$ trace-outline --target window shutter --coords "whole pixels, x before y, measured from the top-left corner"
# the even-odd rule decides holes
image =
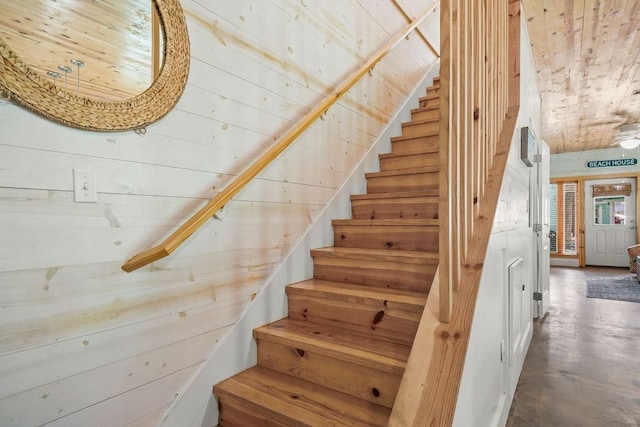
[[[550,184],[549,196],[550,200],[549,205],[550,217],[549,221],[550,237],[550,252],[555,253],[558,251],[557,244],[557,184]]]
[[[564,249],[563,253],[568,254],[577,254],[577,249],[576,220],[577,218],[577,183],[563,183],[564,213]]]

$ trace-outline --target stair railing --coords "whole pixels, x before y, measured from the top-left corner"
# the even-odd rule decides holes
[[[131,272],[169,255],[191,236],[205,223],[273,161],[335,103],[346,93],[382,59],[396,46],[402,42],[424,19],[438,7],[440,1],[437,1],[420,16],[413,21],[378,51],[379,52],[355,72],[327,98],[308,113],[291,129],[253,163],[181,226],[160,244],[137,254],[127,261],[121,268],[126,272]],[[433,50],[432,46],[428,44],[429,48]]]
[[[453,294],[462,290],[464,271],[479,270],[482,266],[497,204],[502,177],[519,109],[520,0],[481,1],[463,0],[442,1],[441,23],[442,45],[441,80],[440,211],[440,320],[447,323],[452,320]]]
[[[520,0],[441,0],[440,132],[439,243],[440,256],[438,273],[424,312],[391,417],[389,426],[450,426],[453,421],[481,274],[520,104]]]

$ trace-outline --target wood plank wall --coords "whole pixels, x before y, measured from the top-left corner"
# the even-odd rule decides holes
[[[120,264],[136,252],[160,241],[263,149],[408,22],[393,1],[333,0],[322,2],[298,2],[293,0],[214,2],[184,0],[192,51],[190,76],[185,93],[174,110],[142,136],[131,132],[111,134],[85,132],[60,126],[13,105],[0,102],[0,392],[0,425],[88,425],[108,419],[110,425],[155,425],[228,330],[379,135],[389,119],[436,59],[421,38],[411,36],[305,135],[229,205],[224,219],[210,221],[194,238],[168,258],[128,275],[120,271]],[[73,168],[96,172],[98,204],[73,203]],[[425,26],[424,34],[433,34],[439,23],[436,13]],[[416,5],[407,0],[398,2],[411,16]]]

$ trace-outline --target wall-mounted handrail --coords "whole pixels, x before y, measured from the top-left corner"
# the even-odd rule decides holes
[[[137,254],[126,262],[121,268],[126,272],[131,272],[169,255],[193,234],[251,181],[288,147],[336,102],[379,62],[383,58],[418,26],[439,5],[439,1],[433,4],[429,9],[411,23],[390,41],[373,57],[355,72],[328,97],[315,108],[308,113],[290,130],[252,164],[181,226],[160,244]]]

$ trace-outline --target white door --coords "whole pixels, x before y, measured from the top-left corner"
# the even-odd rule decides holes
[[[508,311],[509,315],[508,324],[508,347],[509,351],[508,356],[509,366],[519,366],[525,355],[524,353],[529,325],[532,321],[531,313],[529,309],[530,305],[530,292],[526,289],[524,277],[524,262],[523,258],[517,258],[513,263],[508,266],[509,300],[509,304]]]
[[[585,253],[587,265],[625,267],[630,265],[626,248],[636,243],[636,178],[620,178],[618,179],[595,180],[585,181]]]
[[[534,317],[542,317],[548,312],[550,304],[550,207],[549,203],[550,171],[550,151],[548,145],[542,140],[538,143],[539,160],[536,164],[537,185],[535,213],[534,227],[535,235],[537,259],[537,278],[534,291],[534,299],[535,303],[534,312]]]

